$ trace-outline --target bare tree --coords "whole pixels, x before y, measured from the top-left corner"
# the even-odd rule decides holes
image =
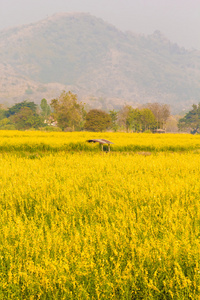
[[[128,123],[129,122],[127,122],[129,114],[132,108],[132,107],[128,105],[124,105],[120,111],[119,110],[118,117],[118,121],[119,125],[125,128],[128,133],[129,128]]]
[[[164,130],[165,128],[166,122],[170,115],[170,106],[167,104],[153,103],[149,103],[145,106],[151,110],[155,117],[157,125],[157,128],[162,127]]]

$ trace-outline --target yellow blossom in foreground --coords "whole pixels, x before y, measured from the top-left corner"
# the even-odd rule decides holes
[[[200,252],[200,189],[199,185],[200,171],[200,157],[198,149],[200,140],[198,136],[182,135],[125,134],[121,133],[94,134],[93,137],[104,137],[116,143],[110,153],[101,152],[97,145],[87,145],[79,151],[70,151],[70,147],[85,145],[85,140],[91,137],[92,133],[58,133],[48,134],[36,132],[0,132],[1,137],[0,170],[0,299],[200,299],[200,268],[199,264]],[[151,147],[150,156],[141,151],[127,151],[126,146]],[[50,146],[42,150],[42,145]],[[62,150],[66,143],[66,150]],[[53,151],[53,147],[58,147]]]

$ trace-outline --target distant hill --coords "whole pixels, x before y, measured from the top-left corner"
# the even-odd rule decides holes
[[[87,102],[91,106],[105,109],[120,108],[125,102],[134,106],[150,102],[159,102],[171,104],[173,111],[190,108],[191,104],[200,102],[200,52],[195,50],[189,51],[170,42],[158,31],[149,36],[136,35],[130,32],[123,32],[102,20],[87,14],[57,14],[39,22],[5,30],[0,32],[0,55],[1,59],[0,68],[0,102],[9,103],[19,102],[25,99],[33,100],[38,103],[44,97],[48,100],[58,96],[62,90],[70,90],[78,94],[80,100]]]

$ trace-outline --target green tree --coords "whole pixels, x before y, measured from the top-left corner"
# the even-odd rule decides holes
[[[110,128],[112,124],[110,115],[104,111],[97,109],[93,109],[89,111],[86,116],[86,121],[84,127],[86,130],[90,131],[101,132],[106,130]]]
[[[139,132],[142,131],[141,118],[141,114],[138,108],[135,109],[131,107],[130,107],[127,119],[127,127],[131,130],[135,132]]]
[[[11,118],[3,118],[5,119],[1,119],[0,122],[0,130],[14,130],[16,129],[15,126],[10,119]]]
[[[44,118],[44,119],[48,118],[49,115],[50,117],[51,111],[50,105],[48,105],[47,101],[44,97],[41,101],[40,107],[41,109],[41,114]]]
[[[189,111],[183,118],[179,119],[178,123],[178,127],[180,131],[186,130],[190,130],[192,134],[199,133],[200,133],[200,103],[197,105],[193,104],[192,106],[192,110]]]
[[[118,112],[114,110],[111,110],[110,112],[109,110],[109,114],[111,119],[111,128],[112,128],[114,132],[116,132],[119,126],[118,125],[118,121],[117,123],[118,119]]]
[[[153,129],[156,123],[156,120],[154,115],[150,109],[146,108],[141,108],[139,112],[140,112],[140,121],[142,128],[143,131],[148,130],[149,130]]]
[[[120,126],[121,126],[128,132],[131,130],[136,131],[140,131],[141,129],[140,111],[138,109],[134,109],[133,107],[129,105],[125,105],[120,111],[119,114],[119,118],[118,118]]]
[[[31,110],[35,113],[36,113],[37,107],[37,106],[34,102],[30,102],[25,100],[25,101],[18,103],[13,106],[6,111],[6,116],[7,118],[17,113],[23,108],[29,108]]]
[[[6,116],[6,110],[2,104],[0,104],[0,120],[4,119]]]
[[[20,110],[9,118],[14,125],[15,125],[16,129],[20,130],[24,130],[28,129],[33,128],[37,129],[43,125],[43,122],[41,118],[38,114],[28,107],[22,107]]]
[[[65,130],[65,128],[70,128],[74,131],[75,130],[79,130],[83,128],[83,123],[85,114],[84,105],[77,100],[77,95],[72,93],[71,91],[67,92],[63,91],[60,96],[59,98],[51,100],[50,106],[52,107],[53,111],[53,117],[55,121],[57,121],[58,126],[63,130]]]

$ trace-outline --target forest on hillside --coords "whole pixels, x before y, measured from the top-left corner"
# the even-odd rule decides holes
[[[135,107],[147,103],[165,103],[171,106],[172,113],[178,113],[185,109],[189,110],[193,103],[198,103],[200,95],[199,81],[200,77],[200,53],[196,51],[189,51],[168,40],[158,31],[151,35],[147,36],[136,35],[130,32],[123,32],[102,20],[87,14],[58,14],[39,22],[5,30],[0,32],[0,54],[1,58],[0,71],[1,78],[0,87],[0,102],[10,105],[28,99],[38,104],[43,97],[49,101],[64,90],[71,90],[87,103],[98,109],[109,110],[118,110],[125,104]]]

